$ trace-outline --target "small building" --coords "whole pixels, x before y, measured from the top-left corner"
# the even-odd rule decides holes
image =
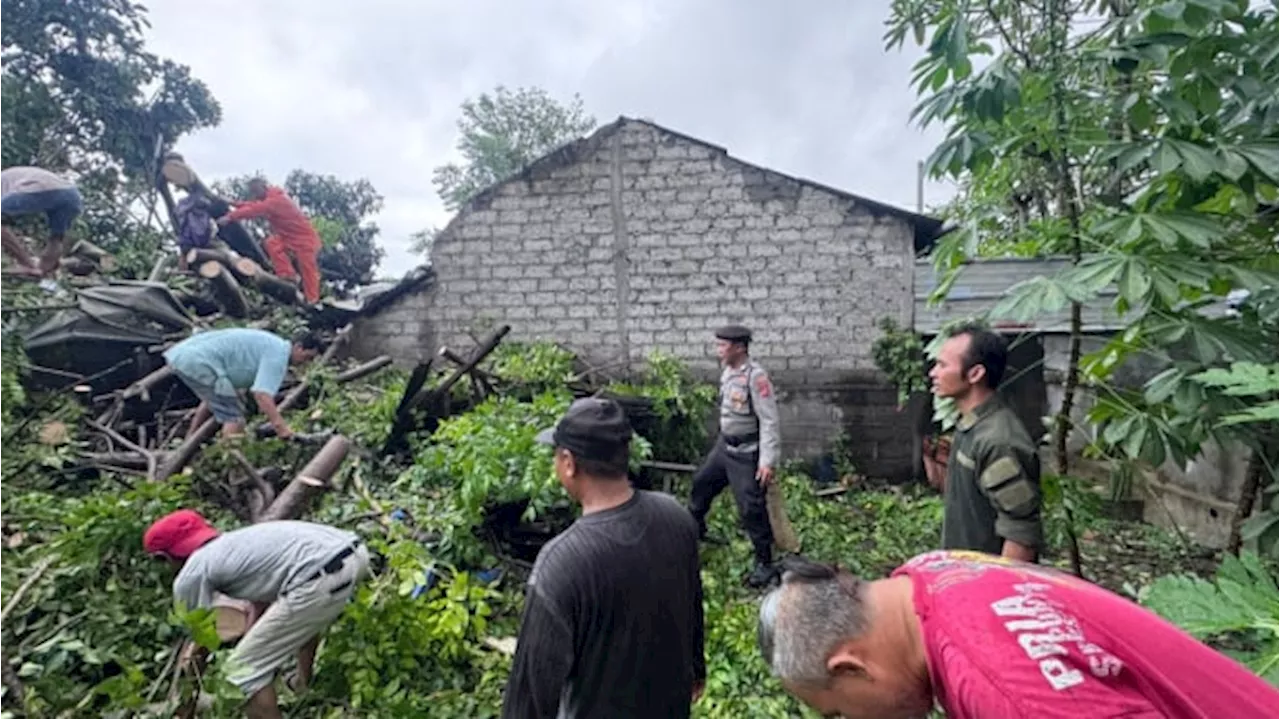
[[[909,478],[915,471],[908,416],[896,409],[896,392],[874,368],[871,351],[881,317],[912,326],[916,256],[927,251],[944,229],[938,220],[739,160],[721,147],[642,120],[624,117],[562,147],[473,198],[435,239],[431,258],[436,281],[422,290],[404,295],[357,325],[354,340],[358,354],[387,354],[406,364],[430,356],[442,346],[469,343],[468,333],[490,324],[510,324],[514,340],[552,339],[569,345],[598,364],[636,370],[655,349],[681,358],[709,379],[716,375],[711,333],[719,324],[744,323],[756,332],[752,353],[771,373],[780,394],[785,449],[789,455],[813,456],[845,433],[858,468],[874,477]]]

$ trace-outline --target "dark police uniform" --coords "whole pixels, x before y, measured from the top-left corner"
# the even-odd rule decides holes
[[[1040,465],[1036,446],[1016,414],[995,395],[958,420],[947,469],[942,543],[943,549],[964,549],[1000,555],[1006,539],[1036,550],[1042,549]]]
[[[771,563],[773,538],[767,510],[766,491],[755,477],[758,468],[767,466],[777,469],[781,445],[776,398],[768,373],[750,358],[739,368],[726,367],[722,373],[720,387],[720,434],[713,449],[693,479],[690,510],[704,535],[706,531],[705,520],[713,501],[727,486],[731,488],[738,508],[740,522],[753,543],[757,571],[755,580],[766,580],[765,573]],[[716,331],[717,338],[732,341],[750,341],[751,335],[745,327],[732,326]]]

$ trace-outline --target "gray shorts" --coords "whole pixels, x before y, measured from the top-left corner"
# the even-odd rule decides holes
[[[60,237],[66,234],[74,220],[83,210],[82,198],[78,190],[73,187],[39,192],[10,194],[0,201],[0,211],[7,225],[14,217],[41,212],[45,213],[49,222],[51,235]]]
[[[239,642],[229,657],[227,678],[248,697],[272,683],[278,670],[309,641],[324,632],[342,614],[357,585],[370,574],[368,549],[361,543],[345,561],[340,570],[290,588],[283,595],[270,605]]]
[[[175,373],[192,391],[201,400],[207,404],[216,421],[222,424],[244,422],[244,413],[237,397],[218,394],[213,386],[199,382],[175,368]]]

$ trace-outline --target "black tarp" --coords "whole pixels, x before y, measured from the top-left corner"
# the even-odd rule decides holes
[[[108,284],[74,290],[76,307],[58,311],[24,334],[23,342],[31,364],[86,377],[95,375],[122,363],[115,371],[92,382],[95,391],[107,391],[120,388],[159,366],[161,358],[147,351],[170,341],[188,336],[193,326],[191,319],[166,285],[160,283],[129,281],[115,281]],[[66,384],[64,379],[50,384]]]

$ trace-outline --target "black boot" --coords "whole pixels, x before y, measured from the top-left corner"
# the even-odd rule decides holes
[[[771,547],[756,547],[755,556],[755,565],[752,571],[748,576],[746,582],[749,587],[759,589],[766,587],[772,583],[777,574],[772,564]]]

